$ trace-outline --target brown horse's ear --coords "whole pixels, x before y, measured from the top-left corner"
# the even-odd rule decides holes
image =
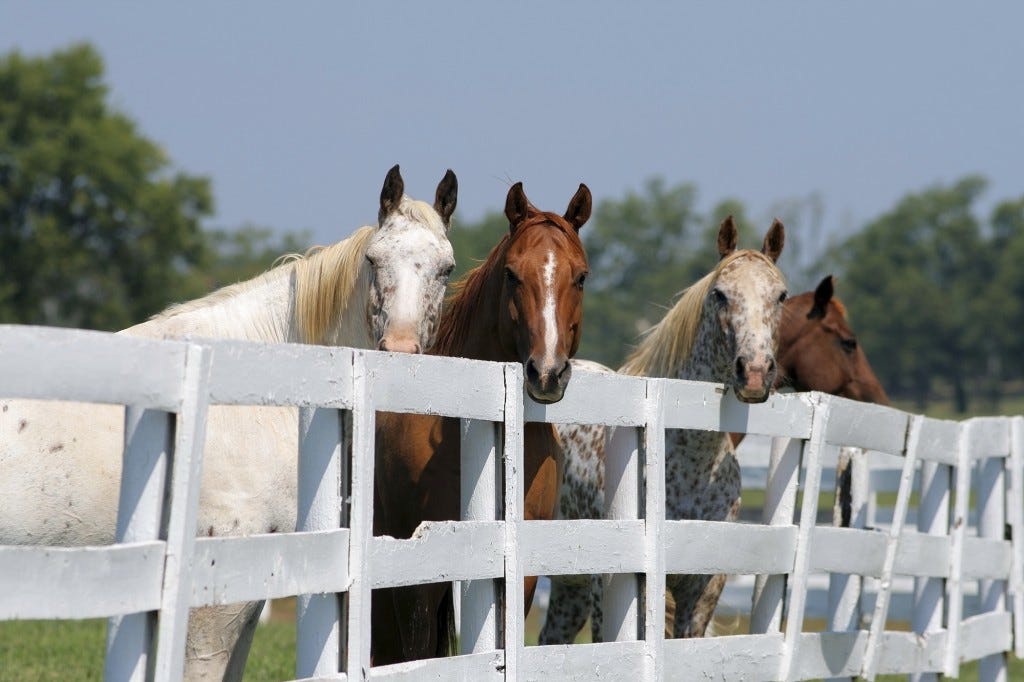
[[[398,163],[389,170],[382,188],[380,199],[380,207],[378,217],[378,224],[383,224],[385,218],[398,208],[402,197],[404,193],[404,182],[401,176]]]
[[[738,243],[738,233],[731,213],[721,222],[718,237],[718,250],[720,255],[720,259],[724,258],[735,251]]]
[[[515,231],[516,227],[527,217],[529,209],[529,202],[525,194],[521,181],[514,184],[509,190],[506,201],[505,210],[505,214],[509,221],[510,225],[510,233]]]
[[[563,217],[574,227],[577,233],[587,221],[591,215],[592,205],[592,198],[590,190],[585,184],[581,183],[577,191],[570,201],[567,209]]]
[[[458,184],[456,176],[452,170],[448,169],[446,173],[436,189],[434,208],[441,218],[445,226],[446,230],[450,228],[451,218],[456,207],[457,201]]]
[[[814,293],[814,298],[813,307],[807,315],[807,319],[812,319],[823,318],[827,311],[827,307],[833,296],[834,288],[833,277],[831,275],[824,277],[817,287]]]
[[[777,261],[783,249],[785,237],[784,232],[784,225],[777,217],[773,222],[765,238],[762,250],[762,253],[770,258],[773,262]]]

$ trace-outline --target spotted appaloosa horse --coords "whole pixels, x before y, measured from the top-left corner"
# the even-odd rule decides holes
[[[589,265],[578,232],[591,213],[591,193],[581,184],[564,215],[536,210],[528,201],[520,182],[509,189],[505,211],[511,228],[482,264],[460,281],[443,314],[433,354],[523,364],[527,394],[540,403],[560,401],[571,375],[570,361],[579,346],[584,282]],[[427,415],[382,413],[377,416],[374,516],[374,533],[408,539],[423,521],[458,520],[460,500],[460,420]],[[372,602],[372,660],[379,665],[448,654],[455,641],[451,582],[376,590]],[[558,491],[561,452],[553,426],[545,423],[528,423],[523,430],[524,517],[528,520],[553,518]],[[537,577],[525,579],[525,604],[531,604]]]
[[[784,245],[784,227],[776,220],[767,233],[761,252],[736,249],[737,233],[731,216],[721,223],[718,239],[720,261],[710,273],[687,289],[666,316],[647,335],[619,371],[624,374],[726,383],[745,403],[766,401],[776,377],[775,352],[787,286],[775,263]],[[666,519],[728,520],[737,518],[740,501],[740,470],[728,434],[693,430],[672,430],[666,433]],[[558,515],[563,519],[603,518],[604,453],[606,427],[593,425],[567,425],[559,428],[565,460]],[[590,614],[595,641],[601,641],[600,582],[599,576],[554,576],[546,622],[540,636],[540,644],[571,643]],[[724,585],[725,575],[668,576],[667,585],[681,608],[676,611],[675,636],[702,636]],[[593,363],[578,364],[588,369],[609,370]]]
[[[433,205],[406,197],[398,165],[387,173],[380,196],[379,225],[363,227],[343,241],[290,260],[253,279],[221,289],[201,299],[174,306],[150,320],[122,332],[132,336],[223,338],[272,343],[305,343],[419,352],[434,342],[444,292],[455,261],[447,233],[456,204],[457,179],[450,169],[438,185]],[[114,541],[123,447],[124,409],[118,406],[32,401],[8,401],[0,412],[0,544],[90,545]],[[295,529],[297,506],[298,411],[293,408],[217,406],[209,408],[197,532],[208,536],[245,535]],[[184,679],[241,680],[262,601],[195,609],[190,613]]]

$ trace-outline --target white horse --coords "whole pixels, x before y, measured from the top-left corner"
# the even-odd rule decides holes
[[[457,199],[457,179],[450,169],[438,185],[434,206],[403,196],[404,185],[397,164],[386,176],[381,195],[378,227],[362,227],[346,240],[288,260],[257,278],[221,289],[201,299],[174,306],[150,320],[120,332],[128,335],[160,338],[199,337],[348,346],[410,352],[426,351],[433,343],[447,281],[455,263],[447,232]],[[123,443],[124,410],[116,406],[23,400],[0,402],[0,544],[95,545],[114,541]],[[298,424],[296,409],[222,406],[209,409],[197,533],[204,536],[239,535],[293,530],[296,524]],[[185,668],[186,679],[240,679],[262,602],[195,609],[190,616]]]

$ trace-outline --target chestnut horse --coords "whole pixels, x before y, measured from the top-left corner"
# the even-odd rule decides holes
[[[442,316],[434,354],[502,362],[521,362],[525,369],[526,391],[537,402],[550,403],[560,400],[571,375],[570,359],[579,346],[584,280],[589,271],[586,256],[577,232],[590,216],[592,201],[589,189],[581,184],[563,216],[538,210],[530,204],[519,182],[509,190],[505,210],[511,229],[482,264],[460,281]],[[460,420],[419,414],[378,414],[376,434],[374,533],[409,539],[422,521],[458,520],[460,496]],[[374,591],[372,609],[372,655],[375,666],[447,654],[455,641],[451,582]],[[552,424],[528,423],[524,435],[524,515],[526,519],[553,519],[561,466],[559,444]],[[537,577],[526,578],[525,603],[531,604]]]

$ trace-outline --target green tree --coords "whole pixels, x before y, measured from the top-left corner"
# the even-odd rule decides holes
[[[967,411],[969,379],[982,374],[987,357],[985,328],[977,322],[984,314],[982,291],[986,289],[992,258],[972,208],[987,184],[982,177],[968,176],[950,186],[939,186],[904,196],[894,209],[872,222],[837,248],[833,255],[843,276],[844,295],[859,336],[884,384],[892,393],[910,392],[923,410],[937,381],[952,386],[957,411]]]
[[[149,316],[171,300],[185,299],[190,291],[189,278],[206,256],[207,243],[199,221],[213,210],[208,179],[172,172],[167,156],[157,144],[143,136],[128,117],[110,107],[101,56],[89,45],[77,45],[41,58],[27,58],[14,51],[0,58],[0,321],[116,329]]]

